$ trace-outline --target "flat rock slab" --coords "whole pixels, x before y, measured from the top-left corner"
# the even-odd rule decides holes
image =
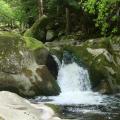
[[[56,116],[54,111],[50,108],[44,105],[45,104],[41,104],[35,105],[37,104],[32,104],[27,100],[15,94],[10,92],[9,92],[4,91],[0,92],[0,120],[62,120]]]

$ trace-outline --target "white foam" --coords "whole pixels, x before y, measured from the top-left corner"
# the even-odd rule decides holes
[[[58,96],[51,97],[49,98],[53,100],[52,103],[64,105],[77,104],[81,104],[92,105],[101,104],[102,102],[103,97],[99,94],[98,93],[90,92],[89,91],[85,92],[76,91],[74,92],[70,92],[62,93]]]
[[[48,103],[50,103],[63,105],[80,104],[91,105],[102,104],[102,102],[104,98],[104,96],[99,94],[100,93],[93,92],[91,89],[91,85],[89,77],[88,70],[78,65],[77,63],[73,62],[69,64],[64,64],[64,60],[62,63],[62,65],[61,66],[59,61],[54,55],[54,57],[57,62],[59,66],[58,78],[57,79],[59,85],[61,89],[61,92],[59,96],[53,96],[47,97],[47,99],[51,99],[53,100]]]
[[[98,93],[92,92],[91,87],[89,76],[87,69],[83,69],[85,68],[79,66],[78,64],[74,62],[70,64],[64,64],[64,60],[59,70],[58,75],[58,83],[61,89],[61,92],[59,96],[54,96],[49,98],[53,100],[52,103],[59,104],[86,104],[90,105],[97,104],[101,104],[103,99],[102,95],[101,95]]]
[[[70,64],[65,65],[63,61],[63,63],[58,73],[58,83],[61,89],[61,91],[62,93],[71,92],[85,91],[89,91],[91,90],[91,86],[90,83],[88,71],[82,67],[79,66],[74,62]]]

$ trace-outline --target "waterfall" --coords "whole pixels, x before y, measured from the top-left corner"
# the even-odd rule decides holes
[[[66,51],[63,55],[62,65],[58,58],[54,55],[53,56],[54,59],[58,65],[59,70],[57,80],[59,85],[61,89],[62,94],[63,93],[66,92],[70,91],[68,92],[73,91],[71,92],[76,91],[74,92],[81,91],[89,91],[91,90],[91,86],[89,77],[88,70],[78,65],[75,61],[72,55],[67,52]]]
[[[57,81],[60,87],[61,91],[60,95],[56,96],[51,96],[47,97],[43,96],[42,98],[40,97],[39,99],[39,97],[35,100],[39,101],[40,98],[43,101],[47,101],[48,99],[48,103],[57,104],[67,105],[80,104],[86,104],[90,105],[100,104],[103,102],[103,97],[99,93],[95,92],[92,91],[91,86],[90,80],[89,78],[89,74],[87,69],[82,66],[84,65],[80,64],[80,65],[75,62],[74,56],[73,56],[67,52],[65,52],[63,56],[62,64],[56,56],[53,56],[55,60],[58,65],[59,71],[58,69],[58,74]]]
[[[62,93],[70,91],[72,92],[85,91],[89,91],[91,90],[91,86],[89,76],[88,71],[82,67],[78,66],[78,64],[74,62],[73,62],[69,64],[65,64],[64,61],[63,62],[58,74],[58,83],[61,89],[61,91]]]
[[[63,56],[62,64],[60,64],[60,61],[56,58],[58,57],[54,56],[55,61],[58,63],[59,68],[57,80],[59,85],[61,89],[61,92],[59,96],[50,97],[53,101],[53,103],[62,104],[98,104],[102,102],[102,98],[100,94],[91,91],[91,85],[89,77],[88,71],[87,69],[83,67],[78,65],[75,61],[73,57],[67,52],[65,52]]]

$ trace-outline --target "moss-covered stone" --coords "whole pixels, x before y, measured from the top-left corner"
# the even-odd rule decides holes
[[[53,104],[46,103],[45,105],[46,105],[54,110],[57,115],[58,115],[58,117],[61,112],[62,111],[61,106],[60,106]]]
[[[107,38],[101,38],[93,40],[89,40],[79,45],[66,45],[65,44],[64,49],[72,52],[79,58],[82,59],[87,66],[88,66],[90,73],[90,75],[93,85],[94,88],[100,84],[104,79],[108,85],[110,87],[106,89],[109,89],[109,92],[113,92],[117,91],[120,85],[120,37],[115,37],[111,38],[109,37]]]
[[[0,32],[0,90],[5,90],[14,92],[22,96],[29,97],[30,97],[38,95],[54,95],[59,94],[60,90],[59,91],[59,87],[54,77],[51,73],[46,66],[45,64],[41,65],[38,65],[34,54],[33,54],[38,48],[40,53],[42,47],[43,49],[44,45],[42,43],[33,38],[29,37],[23,37],[17,34],[10,33],[6,32]]]
[[[48,23],[48,19],[47,16],[43,15],[40,19],[36,20],[36,21],[31,28],[27,30],[24,34],[25,37],[32,37],[37,39],[43,42],[45,42],[46,38],[46,27]]]
[[[18,67],[20,63],[20,59],[22,59],[21,51],[23,51],[25,46],[24,40],[23,39],[20,35],[12,33],[6,32],[0,32],[0,68],[1,70],[6,72],[9,73],[18,73],[20,70],[20,68]],[[14,60],[14,64],[13,62]]]
[[[30,37],[24,37],[24,38],[26,45],[27,48],[33,51],[37,49],[45,48],[44,44],[40,41],[37,40],[37,39]]]
[[[33,74],[31,70],[26,68],[23,68],[22,71],[25,76],[29,78],[32,77]]]

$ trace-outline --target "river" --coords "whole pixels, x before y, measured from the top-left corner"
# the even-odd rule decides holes
[[[34,100],[34,102],[40,103],[41,102],[53,104],[57,105],[61,107],[61,111],[60,117],[63,118],[78,120],[120,120],[120,94],[110,95],[103,95],[97,92],[93,92],[92,89],[90,80],[88,70],[84,67],[75,62],[75,60],[67,53],[66,52],[63,56],[62,64],[54,55],[54,57],[57,63],[58,63],[59,69],[57,80],[59,85],[61,89],[61,92],[59,96],[52,96],[48,97],[42,96],[36,97]]]

